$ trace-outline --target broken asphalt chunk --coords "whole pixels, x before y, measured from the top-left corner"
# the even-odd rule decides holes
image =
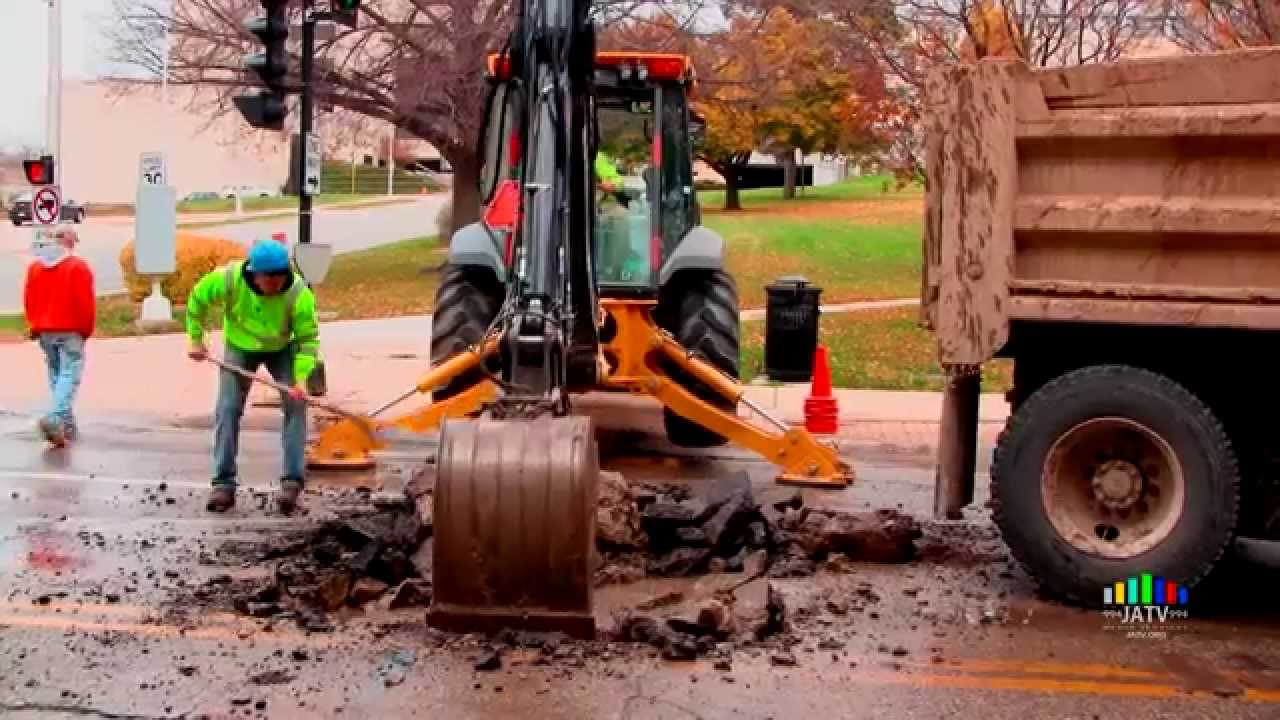
[[[596,516],[597,526],[597,540],[605,550],[620,550],[625,551],[644,549],[648,543],[648,538],[643,528],[639,507],[625,478],[620,473],[601,471],[600,476]]]
[[[475,661],[474,665],[474,669],[479,672],[492,672],[502,669],[502,663],[501,652],[499,648],[490,648]]]
[[[711,548],[678,547],[659,557],[648,559],[648,572],[653,575],[674,577],[690,575],[705,567],[711,555]]]
[[[431,585],[428,581],[419,579],[409,579],[400,584],[392,595],[388,605],[388,609],[395,610],[413,607],[426,607],[430,605],[432,597]]]

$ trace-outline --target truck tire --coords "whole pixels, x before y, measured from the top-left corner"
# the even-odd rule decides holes
[[[739,378],[739,312],[736,286],[731,276],[721,271],[685,271],[676,275],[661,291],[656,316],[659,326],[671,333],[683,347],[735,379]],[[725,438],[664,408],[664,423],[668,439],[675,445],[694,448],[714,447],[726,443]],[[667,367],[673,379],[698,397],[732,412],[735,405],[674,367]]]
[[[431,361],[433,366],[448,360],[451,356],[480,344],[501,308],[504,297],[504,288],[489,269],[476,267],[447,265],[443,270],[440,284],[437,290],[432,318]],[[432,398],[437,401],[449,398],[467,389],[484,377],[484,371],[475,370],[457,378],[444,387],[436,390]]]
[[[1038,389],[1011,417],[997,445],[991,470],[994,519],[1013,555],[1053,595],[1088,607],[1103,604],[1103,589],[1116,582],[1147,573],[1190,588],[1204,580],[1235,539],[1240,498],[1240,479],[1236,455],[1219,420],[1200,399],[1167,377],[1129,366],[1107,365],[1074,370]]]

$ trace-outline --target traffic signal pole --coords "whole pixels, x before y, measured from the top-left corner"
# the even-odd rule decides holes
[[[47,113],[46,117],[47,135],[47,152],[59,164],[66,168],[61,152],[61,118],[63,81],[62,76],[62,0],[48,0],[48,29],[49,35],[47,81]]]
[[[315,37],[317,19],[310,0],[304,4],[302,30],[300,127],[298,149],[296,154],[297,170],[297,190],[299,194],[299,242],[305,244],[311,242],[312,234],[313,199],[306,187],[306,182],[308,141],[313,129],[313,84]]]

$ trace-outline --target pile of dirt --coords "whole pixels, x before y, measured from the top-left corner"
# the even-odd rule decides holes
[[[647,576],[708,576],[705,587],[681,597],[654,601],[617,618],[617,639],[652,643],[672,658],[701,654],[716,643],[733,638],[762,638],[782,628],[784,608],[769,578],[811,575],[820,565],[837,570],[854,561],[893,563],[913,560],[921,530],[913,518],[891,510],[855,514],[807,506],[799,493],[782,502],[760,505],[754,498],[745,472],[727,477],[695,492],[681,485],[629,485],[620,474],[604,472],[601,478],[597,516],[597,584],[635,581]],[[332,630],[330,615],[344,608],[362,608],[375,603],[387,609],[429,606],[432,594],[431,579],[433,508],[430,475],[423,473],[408,485],[404,501],[390,505],[353,507],[303,533],[257,547],[251,554],[254,564],[274,563],[270,579],[247,588],[239,583],[204,588],[199,599],[209,601],[217,588],[237,612],[258,618],[293,619],[310,632]],[[218,554],[245,559],[245,548],[221,548]]]
[[[227,606],[244,615],[275,621],[292,619],[309,632],[325,632],[334,629],[329,615],[344,608],[361,608],[375,603],[387,609],[429,606],[431,599],[430,576],[431,526],[420,521],[417,514],[404,507],[378,508],[367,505],[348,509],[340,518],[323,522],[308,530],[264,542],[227,541],[205,564],[237,563],[248,566],[271,566],[270,579],[234,579],[223,573],[188,591],[189,599],[205,605]]]
[[[710,573],[741,573],[748,576],[795,577],[811,575],[820,563],[865,562],[888,563],[908,562],[916,557],[916,542],[923,534],[915,519],[890,508],[868,513],[852,513],[806,506],[801,492],[781,502],[761,505],[754,500],[748,476],[743,472],[721,479],[697,493],[682,485],[629,485],[619,473],[601,473],[600,503],[597,515],[597,540],[604,561],[596,574],[597,584],[634,581],[646,576],[686,576]]]
[[[807,506],[800,492],[779,503],[756,503],[746,473],[729,476],[697,492],[681,485],[629,485],[619,474],[603,472],[596,528],[603,562],[596,574],[597,584],[634,581],[647,576],[703,576],[690,590],[654,597],[618,614],[614,640],[653,644],[667,660],[686,660],[723,653],[723,648],[759,642],[786,630],[788,614],[784,597],[772,579],[809,576],[821,567],[838,572],[850,570],[853,562],[900,563],[913,560],[922,530],[913,518],[890,509],[867,513],[850,513]]]

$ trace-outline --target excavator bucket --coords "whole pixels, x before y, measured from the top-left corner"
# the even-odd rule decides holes
[[[434,500],[433,599],[428,621],[435,627],[456,632],[495,632],[505,629],[560,631],[577,638],[593,638],[595,629],[592,613],[592,562],[594,550],[596,493],[599,471],[597,447],[591,422],[584,417],[544,418],[526,420],[447,421],[441,433]]]

